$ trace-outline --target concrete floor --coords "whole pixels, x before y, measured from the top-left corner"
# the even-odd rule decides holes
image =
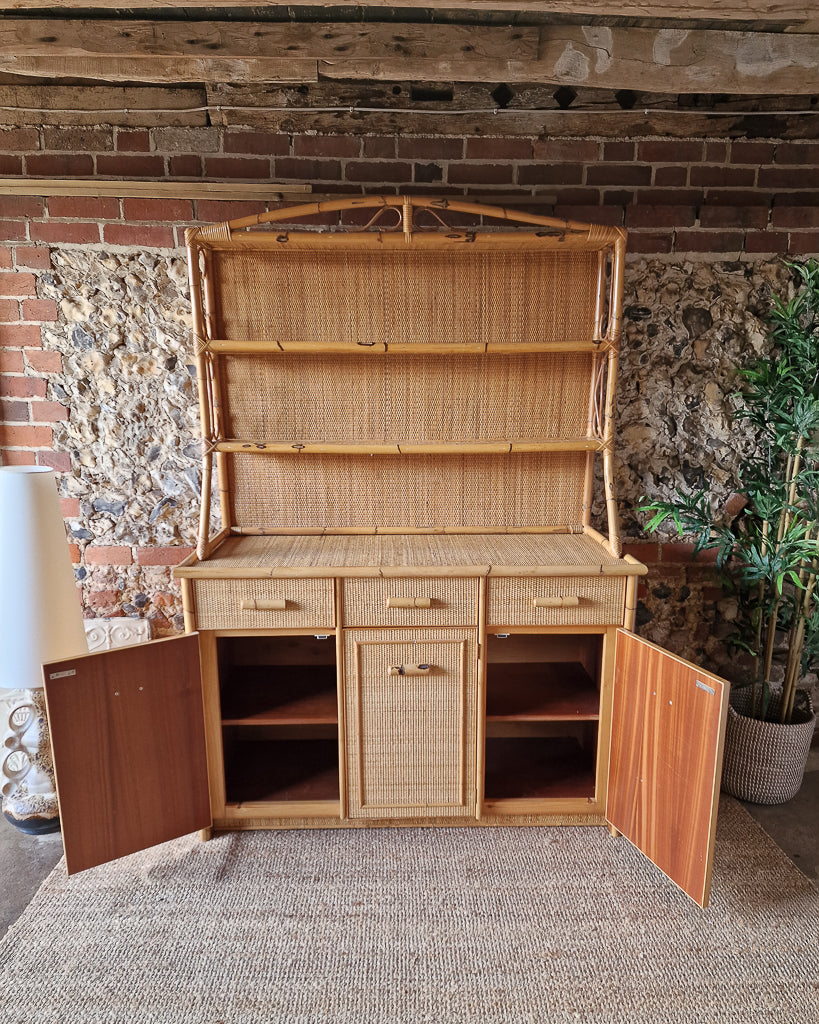
[[[786,804],[775,806],[745,805],[752,815],[806,876],[819,886],[819,745],[815,745],[811,751],[803,784],[797,796]],[[0,937],[25,909],[41,883],[62,857],[62,842],[60,833],[37,838],[24,835],[0,817]]]

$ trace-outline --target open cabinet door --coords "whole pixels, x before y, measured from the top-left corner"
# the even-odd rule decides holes
[[[624,630],[618,630],[615,660],[610,761],[606,817],[610,824],[623,834],[701,907],[708,904],[729,684]]]
[[[45,686],[67,870],[73,873],[211,825],[208,789],[200,669],[197,633],[186,636],[88,655],[44,666]]]

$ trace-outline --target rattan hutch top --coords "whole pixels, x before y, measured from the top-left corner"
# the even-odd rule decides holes
[[[197,556],[202,563],[228,535],[301,536],[305,561],[317,566],[328,560],[308,538],[363,536],[411,537],[473,535],[473,566],[492,564],[490,536],[508,535],[508,564],[528,563],[527,556],[510,554],[530,534],[581,535],[596,548],[590,561],[599,563],[601,541],[614,564],[620,552],[611,460],[625,231],[453,200],[381,195],[304,205],[187,231],[204,455],[202,516]],[[604,539],[589,526],[595,465],[602,457],[609,537]],[[214,462],[218,473],[223,530],[215,539],[207,536]],[[275,550],[270,543],[239,557],[239,570],[258,571],[259,552]],[[319,231],[309,221],[336,213],[340,225]],[[372,545],[353,559],[364,567],[380,560]]]

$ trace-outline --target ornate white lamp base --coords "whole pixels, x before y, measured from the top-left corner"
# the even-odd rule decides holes
[[[60,827],[59,813],[52,761],[44,691],[40,689],[5,691],[0,704],[0,726],[3,730],[2,771],[2,813],[7,820],[22,832],[37,835],[58,831]]]

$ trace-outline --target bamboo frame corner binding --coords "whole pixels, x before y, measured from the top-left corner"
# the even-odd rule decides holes
[[[595,312],[594,365],[587,435],[598,439],[593,448],[602,452],[603,476],[609,535],[607,544],[617,558],[621,552],[613,468],[614,408],[622,318],[622,279],[626,240],[624,228],[571,221],[458,199],[398,195],[360,196],[278,208],[270,212],[186,230],[203,448],[202,497],[197,555],[203,561],[214,547],[208,533],[215,454],[220,484],[223,530],[213,539],[222,538],[231,531],[227,488],[226,457],[237,445],[225,437],[220,418],[219,380],[213,366],[219,352],[234,346],[215,337],[212,284],[203,268],[209,249],[234,248],[258,249],[295,248],[318,252],[331,247],[398,249],[419,248],[471,247],[502,251],[519,249],[523,244],[556,251],[576,249],[599,252],[599,275],[604,275],[609,261],[608,295],[600,288]],[[290,228],[290,224],[313,216],[369,209],[374,212],[363,227],[308,230]],[[472,215],[513,225],[515,230],[457,230],[446,225],[447,212]],[[590,522],[594,450],[588,450],[581,527],[591,532]],[[299,350],[349,351],[351,346],[320,346],[304,343]],[[454,343],[434,348],[449,351],[473,351],[474,345]],[[247,343],[246,351],[271,351],[266,343]],[[459,446],[462,453],[480,452],[479,444]],[[419,217],[426,212],[432,219],[429,227],[418,225]],[[268,230],[277,224],[288,225],[284,231]],[[270,446],[255,444],[253,448],[262,452]]]

